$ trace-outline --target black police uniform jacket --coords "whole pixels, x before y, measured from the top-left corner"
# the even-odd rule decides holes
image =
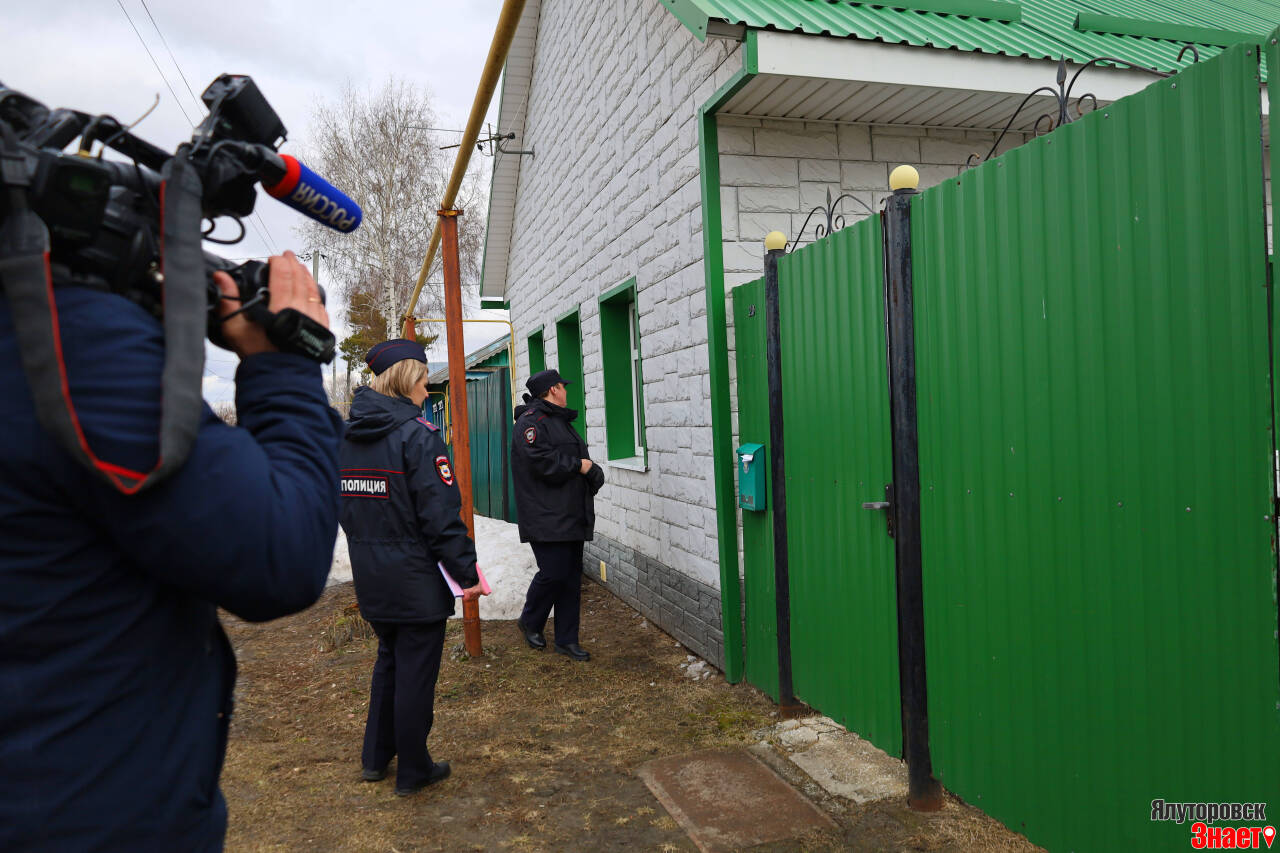
[[[239,427],[225,425],[206,405],[187,461],[166,480],[136,495],[122,495],[63,451],[37,420],[20,362],[8,300],[0,298],[0,613],[0,851],[221,851],[227,812],[218,784],[232,702],[236,665],[214,607],[221,607],[249,621],[267,620],[306,608],[321,595],[331,562],[340,506],[336,481],[342,422],[326,400],[319,365],[295,354],[265,353],[245,357],[235,373]],[[134,470],[148,471],[157,461],[165,348],[162,326],[141,308],[119,296],[68,286],[56,291],[67,383],[88,445],[100,459]]]
[[[581,460],[590,458],[585,443],[570,424],[578,415],[576,410],[559,407],[543,399],[533,399],[529,404],[516,407],[511,462],[521,542],[591,541],[593,537],[595,519],[594,496],[605,480],[598,465],[593,465],[587,476],[580,473]]]
[[[342,504],[341,523],[347,537],[357,598],[362,616],[371,622],[422,623],[444,620],[454,613],[455,600],[436,566],[441,562],[464,589],[478,583],[475,547],[460,516],[461,499],[444,442],[436,429],[408,399],[401,397],[391,398],[364,386],[356,390],[340,455]]]

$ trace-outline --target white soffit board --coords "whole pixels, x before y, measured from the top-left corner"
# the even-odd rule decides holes
[[[482,298],[505,298],[516,194],[522,159],[521,155],[496,153],[491,185],[480,293]],[[509,51],[503,73],[498,117],[497,134],[516,133],[516,139],[504,141],[503,146],[513,151],[526,148],[524,137],[526,113],[533,70],[541,0],[527,0]]]
[[[1031,59],[852,40],[763,31],[758,34],[758,71],[763,74],[834,79],[945,89],[1026,95],[1039,86],[1054,85],[1057,63]],[[1091,91],[1101,100],[1112,101],[1143,89],[1159,78],[1139,71],[1094,66],[1083,75],[1076,89]],[[1069,74],[1080,66],[1068,66]]]
[[[759,31],[757,45],[758,73],[719,113],[815,121],[855,122],[983,129],[1002,128],[1026,96],[1039,87],[1056,87],[1057,62],[790,33]],[[1073,98],[1089,92],[1103,105],[1138,92],[1160,79],[1154,75],[1135,70],[1093,66],[1083,73],[1071,94]],[[1013,128],[1028,131],[1039,116],[1049,111],[1056,115],[1056,100],[1046,95],[1027,104]],[[1068,83],[1080,66],[1068,65]]]

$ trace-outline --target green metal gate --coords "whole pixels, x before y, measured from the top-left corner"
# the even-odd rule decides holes
[[[894,553],[882,513],[863,510],[862,502],[882,500],[891,476],[886,351],[882,297],[883,266],[879,217],[872,217],[789,255],[779,265],[786,447],[793,677],[795,696],[894,754],[901,753],[901,714],[899,701]],[[769,514],[744,511],[747,626],[746,677],[776,696],[778,672],[772,569],[772,537]],[[739,389],[739,416],[741,441],[768,444],[768,401],[764,364],[764,303],[761,283],[736,288],[733,295]]]

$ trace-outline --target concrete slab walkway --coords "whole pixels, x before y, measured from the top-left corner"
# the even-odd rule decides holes
[[[702,853],[738,850],[772,842],[819,837],[836,833],[835,823],[757,758],[742,750],[726,751],[707,751],[655,760],[644,765],[638,771],[641,778]]]

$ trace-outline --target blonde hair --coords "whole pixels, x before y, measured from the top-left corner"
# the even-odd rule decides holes
[[[428,370],[427,365],[412,358],[407,358],[399,361],[372,379],[371,386],[377,392],[390,397],[402,396],[408,397],[411,389],[426,377]]]

